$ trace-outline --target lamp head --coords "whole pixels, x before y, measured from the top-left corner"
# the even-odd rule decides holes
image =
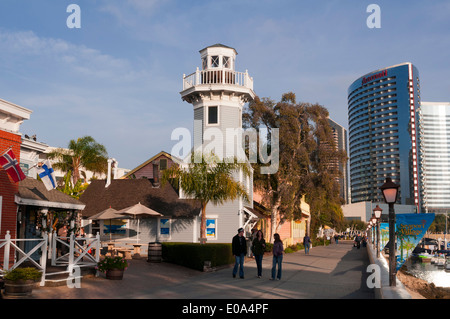
[[[386,203],[390,204],[394,204],[397,200],[398,192],[399,185],[395,184],[390,177],[387,177],[385,182],[380,188],[383,194]]]
[[[380,205],[376,205],[376,206],[373,210],[373,212],[374,216],[377,220],[381,218],[382,210],[379,206]]]

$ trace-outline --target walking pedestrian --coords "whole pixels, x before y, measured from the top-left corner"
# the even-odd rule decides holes
[[[305,235],[303,240],[303,244],[305,249],[305,254],[309,254],[310,244],[311,246],[311,240],[309,236],[307,235]]]
[[[282,270],[283,250],[284,252],[283,242],[282,242],[278,233],[274,234],[273,256],[272,271],[272,275],[271,280],[275,280],[276,268],[278,266],[277,276],[277,280],[281,280]]]
[[[355,237],[355,239],[354,239],[357,249],[360,249],[361,237],[358,233]]]
[[[261,279],[262,273],[262,261],[266,245],[263,235],[262,231],[258,230],[254,239],[253,238],[252,247],[252,252],[255,258],[256,263],[257,267],[257,277]]]
[[[340,235],[336,234],[334,235],[335,243],[338,244],[339,236]]]
[[[233,237],[232,242],[232,252],[235,257],[235,264],[233,270],[233,278],[235,278],[237,273],[239,267],[239,275],[241,279],[244,279],[244,261],[247,249],[246,239],[245,239],[244,235],[244,231],[243,227],[238,229],[238,234]]]

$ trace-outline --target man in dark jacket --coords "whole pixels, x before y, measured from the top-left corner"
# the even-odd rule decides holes
[[[237,273],[238,267],[239,269],[239,275],[241,279],[244,279],[244,267],[243,269],[244,259],[247,251],[247,247],[246,240],[244,236],[244,231],[243,227],[238,229],[238,234],[233,237],[232,242],[232,252],[235,257],[235,264],[233,270],[233,278],[235,278]]]

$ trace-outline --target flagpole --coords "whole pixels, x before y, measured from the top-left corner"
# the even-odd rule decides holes
[[[37,163],[31,167],[27,169],[26,170],[26,174],[28,174],[28,173],[31,169],[36,167],[39,163]]]
[[[7,150],[3,152],[0,156],[2,156],[14,148],[12,147],[14,146],[10,146]]]

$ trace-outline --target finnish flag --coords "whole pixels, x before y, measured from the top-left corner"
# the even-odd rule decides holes
[[[49,161],[47,159],[42,165],[38,167],[38,174],[41,179],[43,182],[47,190],[51,190],[56,188],[57,184],[56,183],[56,179],[54,171]]]

